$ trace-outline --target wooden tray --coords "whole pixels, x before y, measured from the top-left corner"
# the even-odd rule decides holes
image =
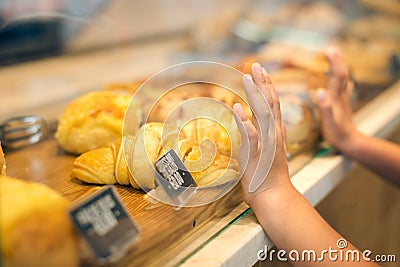
[[[204,232],[215,223],[215,219],[223,217],[242,202],[239,184],[225,196],[217,201],[207,205],[191,208],[184,208],[177,210],[171,206],[159,203],[149,203],[144,197],[145,193],[126,186],[116,186],[117,191],[128,212],[138,225],[141,231],[140,239],[125,258],[114,266],[157,266],[174,265],[192,252],[184,249],[194,242],[194,238],[198,238],[200,233]],[[101,186],[84,184],[71,177],[71,173],[75,157],[64,152],[58,145],[55,139],[52,138],[38,144],[16,151],[6,152],[7,168],[7,175],[42,183],[47,185],[59,192],[72,202],[78,201],[101,188]],[[212,236],[202,236],[203,241]],[[89,261],[87,265],[94,265]]]

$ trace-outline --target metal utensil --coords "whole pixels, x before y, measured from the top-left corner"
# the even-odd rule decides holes
[[[6,121],[0,125],[0,141],[4,147],[14,149],[20,148],[24,146],[30,145],[38,142],[46,138],[48,133],[48,128],[45,119],[41,116],[35,115],[30,116],[25,116],[12,118]]]

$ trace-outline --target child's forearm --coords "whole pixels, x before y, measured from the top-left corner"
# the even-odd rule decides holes
[[[370,137],[359,134],[347,148],[343,148],[342,152],[352,159],[360,163],[394,184],[400,187],[400,146],[394,144],[387,141],[372,137]]]
[[[260,193],[250,204],[258,220],[267,234],[278,248],[287,251],[296,250],[301,255],[303,251],[313,250],[316,254],[316,260],[308,260],[291,262],[296,266],[348,266],[376,266],[375,264],[364,261],[360,252],[360,262],[332,260],[329,256],[329,251],[338,254],[340,250],[337,245],[337,241],[342,238],[335,230],[331,228],[317,212],[297,190],[290,184]],[[347,247],[343,249],[344,251],[357,249],[349,243]]]

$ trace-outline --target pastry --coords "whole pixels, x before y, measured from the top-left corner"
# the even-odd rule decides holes
[[[356,38],[348,38],[343,40],[336,40],[332,42],[332,45],[336,47],[340,50],[345,61],[349,67],[355,80],[360,84],[377,85],[386,85],[396,78],[392,65],[393,56],[400,52],[399,43],[391,40],[378,38],[374,40],[367,40],[363,41]]]
[[[357,37],[363,40],[373,40],[379,38],[385,38],[394,40],[398,40],[400,36],[400,21],[399,17],[394,17],[374,14],[374,15],[365,16],[355,20],[350,24],[346,30],[348,37]]]
[[[0,144],[0,175],[3,174],[1,175],[6,175],[6,163],[2,149],[1,145],[1,141]]]
[[[288,3],[281,4],[281,1],[270,4],[262,1],[251,10],[246,17],[252,24],[258,26],[254,32],[260,31],[259,28],[263,29],[269,33],[274,33],[274,30],[278,30],[280,34],[275,37],[280,38],[284,38],[293,33],[298,34],[304,30],[305,33],[310,32],[308,33],[333,34],[340,30],[344,25],[344,18],[341,11],[339,10],[332,4],[319,1],[284,1]],[[251,39],[256,39],[257,35],[253,34]],[[298,28],[301,31],[291,31]],[[303,38],[296,38],[301,42]],[[257,34],[261,35],[262,32]]]
[[[132,173],[133,177],[142,187],[149,188],[154,188],[154,169],[152,165],[155,161],[159,157],[168,150],[172,148],[176,150],[179,156],[190,172],[194,173],[199,170],[199,174],[194,174],[195,181],[200,183],[200,186],[208,184],[214,184],[225,182],[226,180],[238,178],[238,165],[236,160],[229,161],[230,157],[220,154],[216,148],[207,147],[207,143],[202,147],[203,142],[195,139],[190,136],[186,136],[185,125],[178,134],[173,126],[167,125],[167,129],[164,129],[163,138],[163,144],[161,144],[161,138],[164,125],[161,123],[147,123],[139,130],[134,142],[131,162],[132,166]],[[226,175],[221,178],[223,169],[232,174],[228,169],[234,169],[235,175]],[[219,170],[219,175],[210,176],[201,183],[201,179],[209,175],[214,170]],[[214,142],[208,142],[210,144],[217,144],[216,140],[210,139]],[[200,151],[204,154],[202,158]],[[202,166],[202,168],[197,169],[198,166]],[[196,165],[196,161],[201,161]],[[178,140],[174,139],[179,136]]]
[[[358,2],[367,7],[373,10],[385,12],[386,14],[391,15],[389,14],[399,17],[400,15],[400,1],[396,0],[382,0],[378,1],[374,0],[359,0]]]
[[[129,172],[125,158],[125,153],[122,152],[122,142],[118,140],[117,144],[84,153],[75,160],[73,172],[73,176],[85,182],[100,184],[113,184],[117,183],[125,185],[130,183],[135,189],[151,189],[155,187],[153,164],[158,158],[171,148],[175,150],[181,159],[192,173],[196,181],[201,186],[212,184],[214,185],[238,178],[238,165],[237,161],[227,156],[218,153],[216,148],[211,148],[207,147],[207,142],[199,142],[194,139],[187,138],[184,131],[179,132],[177,128],[172,126],[157,122],[152,122],[144,125],[140,128],[135,137],[128,140],[124,143],[129,144],[126,149],[131,149],[128,161],[131,165],[131,169],[132,173]]]
[[[6,176],[0,174],[0,222],[2,259],[4,266],[30,266],[34,267],[39,266],[44,267],[61,266],[70,267],[79,266],[79,260],[77,238],[74,231],[73,226],[68,215],[69,202],[56,192],[44,185],[36,183],[24,181]]]
[[[301,8],[296,10],[294,15],[291,19],[291,26],[302,29],[327,34],[332,34],[337,32],[343,27],[344,23],[344,19],[340,11],[331,4],[318,1],[315,1],[311,4],[302,5]]]
[[[284,67],[293,67],[309,71],[313,73],[326,73],[329,69],[329,63],[325,56],[323,52],[318,50],[312,50],[301,46],[288,44],[281,42],[271,42],[261,48],[257,55],[255,59],[260,62],[271,63],[277,63]]]
[[[56,134],[56,138],[61,146],[70,153],[79,154],[98,148],[108,146],[116,142],[117,139],[122,136],[123,123],[126,110],[129,105],[137,107],[132,109],[137,111],[136,116],[132,116],[130,121],[133,127],[139,128],[141,116],[141,111],[138,103],[134,102],[130,103],[131,99],[131,95],[108,91],[100,91],[86,94],[76,99],[67,106],[60,118]],[[136,118],[138,120],[133,122],[132,118]]]
[[[317,124],[310,107],[308,106],[306,101],[300,97],[293,95],[282,95],[280,104],[281,102],[282,119],[285,125],[286,129],[286,150],[292,157],[297,155],[300,153],[305,152],[311,149],[313,144],[315,144],[317,140]]]
[[[120,138],[116,143],[110,146],[96,149],[84,153],[75,159],[72,175],[80,180],[88,183],[101,184],[112,184],[131,185],[137,189],[141,189],[132,178],[125,161],[125,154],[122,147],[122,139]]]
[[[88,183],[103,184],[113,184],[117,183],[115,175],[115,162],[113,147],[115,147],[115,143],[110,146],[96,149],[84,153],[75,159],[74,166],[72,173],[73,176],[83,181]]]
[[[206,168],[201,169],[197,171],[191,171],[191,173],[196,182],[199,187],[222,184],[237,179],[239,175],[239,168],[237,160],[221,154],[217,153],[211,162]],[[195,147],[188,154],[184,159],[184,163],[190,171],[190,166],[189,161],[194,162],[202,157],[202,154],[199,147]]]
[[[116,184],[127,185],[131,184],[135,189],[141,189],[132,176],[128,169],[123,148],[123,143],[120,138],[116,143],[106,147],[96,149],[82,154],[75,159],[72,175],[80,180],[88,183],[103,184]],[[133,175],[140,177],[141,185],[150,188],[154,188],[154,171],[148,162],[154,162],[159,156],[161,149],[161,133],[163,128],[163,124],[154,122],[143,125],[138,132],[135,139],[128,140],[135,143],[132,153],[133,163],[132,167]],[[145,147],[141,146],[145,137],[147,141]]]

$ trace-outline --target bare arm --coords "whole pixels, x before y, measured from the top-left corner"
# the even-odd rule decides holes
[[[349,80],[347,67],[342,60],[340,54],[334,50],[329,50],[327,56],[331,65],[331,75],[327,89],[319,89],[317,92],[318,106],[320,111],[322,132],[325,139],[349,157],[375,172],[394,184],[400,187],[400,146],[394,144],[380,139],[363,135],[356,128],[352,120],[353,115],[350,106],[349,101],[352,85]]]
[[[384,178],[388,181],[400,187],[400,146],[390,142],[376,138],[363,135],[360,134],[347,149],[343,149],[342,152],[354,160],[367,167]]]
[[[250,150],[250,158],[241,181],[244,200],[250,205],[263,228],[278,248],[286,251],[295,250],[301,253],[305,250],[314,250],[320,261],[299,261],[291,262],[296,266],[377,266],[372,262],[366,262],[360,255],[360,262],[330,261],[329,255],[325,255],[322,260],[323,251],[328,249],[338,250],[336,243],[341,236],[333,229],[325,221],[298,191],[292,185],[289,178],[287,160],[284,146],[285,130],[281,117],[279,102],[276,92],[265,70],[261,69],[258,63],[252,65],[252,77],[245,75],[244,80],[244,86],[248,100],[258,118],[262,118],[267,111],[262,103],[267,100],[272,111],[276,130],[276,152],[273,164],[262,186],[255,193],[249,193],[248,186],[254,174],[254,170],[259,158],[258,144],[259,140],[256,122],[249,119],[239,104],[235,104],[234,109],[238,116],[237,123],[245,127],[240,127],[242,138],[249,138]],[[258,128],[269,127],[262,121],[258,121]],[[356,249],[353,245],[349,244],[343,251]],[[243,162],[243,159],[239,158],[239,163]]]

